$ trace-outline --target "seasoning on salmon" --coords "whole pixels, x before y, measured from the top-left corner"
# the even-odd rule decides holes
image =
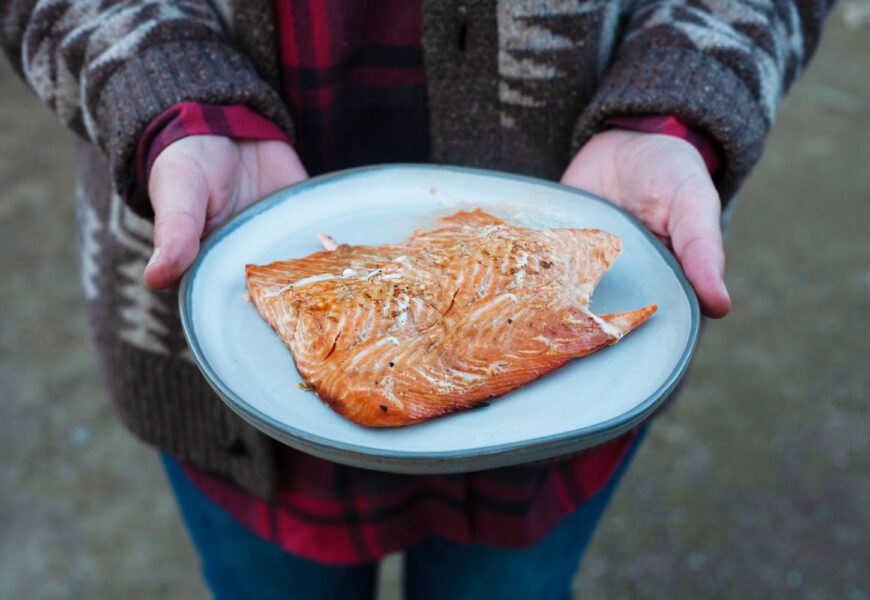
[[[487,402],[536,379],[570,361],[614,343],[657,311],[656,304],[624,313],[597,316],[589,310],[589,300],[597,283],[621,251],[620,238],[596,229],[530,229],[513,226],[478,209],[438,219],[434,231],[417,230],[406,243],[377,246],[337,245],[324,235],[323,241],[334,249],[263,266],[246,265],[246,279],[251,301],[292,352],[298,371],[308,386],[333,409],[358,424],[375,427],[398,427],[461,410],[487,406]]]

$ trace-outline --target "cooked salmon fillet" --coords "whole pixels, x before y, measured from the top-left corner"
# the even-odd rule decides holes
[[[250,300],[291,350],[298,371],[311,390],[336,411],[362,426],[397,427],[481,405],[540,377],[572,360],[614,343],[657,311],[655,305],[624,313],[598,316],[589,311],[589,300],[597,283],[621,251],[620,238],[596,229],[530,229],[513,226],[478,209],[438,219],[434,231],[417,230],[406,243],[377,246],[336,245],[327,235],[320,238],[329,249],[303,258],[245,267]]]

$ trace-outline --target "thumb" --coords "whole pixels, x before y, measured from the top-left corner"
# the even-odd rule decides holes
[[[719,318],[726,316],[731,308],[731,301],[724,280],[725,258],[720,224],[721,206],[718,194],[709,177],[704,173],[685,180],[675,192],[668,225],[668,231],[674,251],[697,295],[703,313],[710,317]]]
[[[155,162],[149,182],[149,191],[155,215],[154,252],[145,269],[144,278],[147,284],[154,289],[164,289],[174,285],[196,257],[204,228],[208,201],[208,188],[201,172],[197,167]]]

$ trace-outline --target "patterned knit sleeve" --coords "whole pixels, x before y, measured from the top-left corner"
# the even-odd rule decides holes
[[[55,112],[67,127],[101,147],[108,154],[117,191],[123,192],[129,178],[130,164],[140,137],[148,125],[169,107],[184,101],[197,101],[214,104],[244,104],[280,126],[292,138],[292,125],[277,92],[258,75],[250,60],[231,42],[210,0],[127,0],[109,3],[104,0],[0,0],[0,43],[11,62],[36,93]]]
[[[577,150],[612,117],[649,114],[671,114],[687,119],[712,137],[723,154],[724,164],[715,180],[724,202],[731,198],[760,157],[765,137],[773,123],[775,111],[781,99],[802,72],[818,43],[823,20],[830,8],[831,0],[637,0],[626,17],[624,29],[609,66],[591,103],[584,112],[575,131],[573,146]]]

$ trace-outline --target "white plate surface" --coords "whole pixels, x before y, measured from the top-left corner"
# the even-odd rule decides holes
[[[540,180],[487,171],[440,166],[394,165],[338,172],[282,190],[237,216],[205,241],[201,253],[182,281],[180,304],[186,335],[202,372],[228,405],[249,422],[282,442],[324,458],[357,466],[404,473],[459,472],[503,466],[560,455],[605,441],[638,424],[652,413],[684,374],[698,335],[698,304],[677,263],[664,247],[633,218],[594,196]],[[615,345],[573,362],[537,381],[492,402],[490,406],[399,429],[367,429],[342,418],[297,385],[302,382],[288,350],[245,297],[244,268],[247,263],[261,264],[306,255],[321,249],[315,236],[320,231],[348,244],[377,244],[403,241],[415,227],[431,228],[435,217],[477,207],[517,224],[534,227],[594,227],[620,236],[624,250],[594,292],[591,309],[599,314],[629,310],[657,302],[659,310],[649,321]]]

